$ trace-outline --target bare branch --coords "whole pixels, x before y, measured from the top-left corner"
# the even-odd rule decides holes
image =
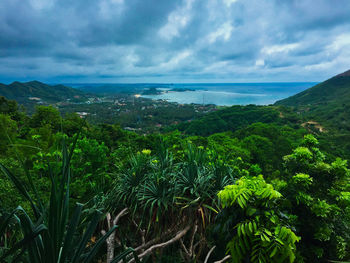
[[[204,263],[207,263],[211,254],[214,250],[216,247],[217,246],[213,246],[209,251],[205,259]]]
[[[134,249],[136,252],[147,248],[158,242],[162,239],[171,234],[174,229],[168,229],[161,237],[157,237],[153,239],[142,245],[141,245]]]
[[[111,221],[111,214],[108,212],[106,215],[106,217],[108,229],[111,229],[111,223],[110,225]]]
[[[153,251],[154,250],[159,248],[163,248],[177,241],[183,237],[188,231],[190,228],[190,226],[187,226],[186,228],[180,231],[176,234],[176,236],[169,240],[163,243],[158,244],[154,245],[139,255],[137,256],[140,258],[142,258],[146,256],[151,254]],[[135,260],[134,258],[127,263],[131,263],[135,262]]]
[[[228,255],[226,256],[222,259],[218,261],[213,262],[215,263],[222,263],[231,258],[231,255]]]
[[[189,253],[186,247],[183,242],[183,241],[182,237],[180,240],[180,244],[186,255],[188,256]]]
[[[107,263],[111,262],[113,260],[114,256],[114,252],[116,235],[116,231],[115,231],[106,239],[107,249]],[[114,219],[112,223],[111,214],[109,213],[107,213],[106,217],[108,229],[109,230],[115,225],[117,224],[120,218],[128,213],[128,208],[124,208]],[[101,230],[102,235],[106,234],[107,231],[105,230]]]
[[[113,221],[113,225],[117,225],[118,222],[120,218],[128,213],[128,208],[124,208],[115,218]]]
[[[192,256],[194,254],[193,247],[193,246],[195,235],[198,229],[198,226],[197,221],[193,229],[191,237],[190,245],[189,250]]]
[[[201,238],[198,242],[197,241],[195,245],[194,243],[193,250],[195,250],[198,245],[204,240],[202,239]]]

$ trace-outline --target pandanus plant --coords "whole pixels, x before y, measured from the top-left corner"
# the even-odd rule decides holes
[[[6,168],[0,164],[0,168],[4,175],[10,179],[19,192],[30,204],[33,213],[28,213],[20,206],[3,218],[0,224],[0,240],[8,230],[10,222],[14,220],[18,223],[21,233],[21,239],[0,254],[0,262],[19,262],[42,263],[62,263],[66,262],[75,263],[81,262],[88,263],[95,257],[102,245],[111,234],[118,226],[114,226],[92,246],[89,242],[95,231],[97,225],[102,215],[101,211],[95,210],[86,227],[83,227],[83,234],[81,231],[83,205],[79,203],[76,204],[72,214],[70,214],[70,190],[69,186],[71,175],[70,162],[76,141],[76,138],[69,152],[64,141],[62,152],[62,166],[60,174],[56,175],[50,170],[49,175],[51,183],[51,187],[50,200],[48,205],[44,205],[39,196],[35,186],[32,181],[29,172],[25,171],[29,184],[29,188]],[[127,248],[111,262],[118,262],[123,259],[129,254],[133,252],[132,248]],[[35,198],[32,198],[31,193],[33,193]]]

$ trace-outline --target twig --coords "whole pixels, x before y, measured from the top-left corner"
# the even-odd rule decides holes
[[[158,244],[154,245],[139,255],[138,256],[140,259],[151,254],[153,251],[154,250],[159,248],[163,248],[177,241],[183,237],[188,231],[190,228],[190,226],[187,226],[186,228],[180,231],[176,234],[176,236],[169,240],[163,243]],[[135,262],[135,260],[134,258],[127,263],[131,263]]]
[[[106,239],[107,247],[107,263],[113,262],[112,261],[114,257],[114,251],[115,245],[116,231],[115,231]],[[112,222],[111,218],[111,214],[109,213],[108,212],[106,216],[108,229],[109,231],[115,224],[116,226],[121,217],[127,214],[128,212],[128,208],[124,208],[114,219]],[[101,232],[104,236],[106,234],[106,230],[102,230]]]
[[[226,256],[222,259],[218,261],[213,262],[215,263],[222,263],[231,258],[231,255],[228,255]]]
[[[204,263],[207,263],[211,254],[214,250],[216,247],[217,246],[213,246],[209,251],[205,259]]]

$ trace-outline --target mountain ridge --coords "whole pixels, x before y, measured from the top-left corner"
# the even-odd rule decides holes
[[[0,96],[3,96],[9,99],[18,101],[20,103],[27,103],[32,98],[39,99],[46,102],[50,103],[54,103],[60,101],[77,97],[85,97],[86,93],[82,91],[69,87],[62,85],[52,85],[46,84],[36,80],[27,82],[23,82],[15,81],[7,85],[0,82]]]
[[[348,70],[344,72],[335,76],[335,77],[339,77],[348,76],[350,77],[350,70]]]
[[[331,136],[338,141],[337,143],[340,148],[346,148],[350,149],[350,122],[350,69],[310,88],[293,96],[276,102],[274,105],[279,106],[289,106],[303,119],[304,123],[318,123],[328,131],[327,136]]]
[[[348,70],[331,78],[295,95],[289,97],[285,99],[275,102],[275,105],[294,106],[312,106],[322,105],[332,103],[343,103],[345,102],[350,104],[350,70]]]

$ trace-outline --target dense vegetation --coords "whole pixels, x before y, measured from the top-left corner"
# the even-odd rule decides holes
[[[350,158],[350,74],[350,70],[349,70],[300,93],[288,98],[274,103],[277,105],[281,105],[290,106],[293,111],[300,116],[304,126],[314,131],[318,131],[322,136],[321,140],[327,142],[334,146],[331,151],[348,159]]]
[[[306,90],[288,98],[279,101],[274,104],[279,105],[296,106],[307,105],[312,106],[319,105],[325,105],[330,104],[336,102],[349,102],[349,92],[350,70],[329,79]]]
[[[292,123],[299,118],[294,114],[291,114],[284,108],[269,106],[258,106],[254,105],[242,106],[237,105],[235,106],[229,107],[206,115],[189,123],[182,123],[174,127],[179,130],[191,135],[196,135],[207,136],[214,133],[229,131],[235,131],[248,126],[253,123],[261,122],[266,123],[277,123],[282,125],[288,123]],[[283,111],[283,115],[281,111]]]
[[[38,106],[32,116],[25,115],[14,101],[0,98],[0,262],[233,262],[321,262],[350,260],[350,171],[346,160],[341,159],[347,152],[333,150],[336,145],[329,134],[302,124],[307,116],[283,106],[236,106],[210,113],[197,120],[170,127],[162,134],[139,134],[125,130],[116,124],[93,125],[73,113],[62,116],[55,107]]]
[[[14,99],[21,103],[26,104],[30,103],[30,97],[36,97],[46,103],[51,103],[61,101],[67,99],[73,100],[78,98],[76,97],[86,97],[86,94],[76,89],[75,89],[61,85],[55,85],[53,86],[42,83],[38,81],[31,81],[23,83],[19,82],[14,82],[8,85],[2,84],[0,82],[0,94],[5,97],[9,99]]]
[[[350,71],[349,71],[332,78],[296,95],[286,99],[276,102],[276,105],[284,105],[293,107],[303,115],[303,116],[321,123],[329,129],[333,130],[338,133],[350,133],[350,125],[349,121],[350,117],[350,112],[349,108],[350,104]]]
[[[118,94],[111,97],[115,102],[105,102],[86,104],[64,104],[58,105],[58,109],[62,114],[79,112],[78,113],[84,112],[87,115],[83,117],[91,124],[119,124],[121,127],[141,133],[149,133],[162,130],[168,126],[183,122],[191,121],[193,119],[201,117],[206,113],[215,110],[215,105],[205,105],[183,104],[173,103],[165,101],[154,101],[150,99],[140,98],[136,98],[130,95]]]

